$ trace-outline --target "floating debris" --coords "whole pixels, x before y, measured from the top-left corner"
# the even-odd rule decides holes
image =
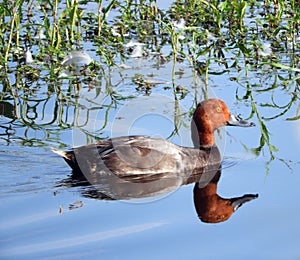
[[[135,42],[132,40],[130,40],[127,44],[123,45],[127,48],[132,48],[136,46],[144,46],[145,44],[137,42]]]
[[[61,65],[65,67],[66,69],[66,74],[69,75],[81,75],[85,67],[90,64],[93,60],[87,52],[83,51],[73,51],[67,55],[61,63]]]
[[[111,28],[111,32],[114,37],[120,37],[122,36],[125,37],[130,35],[127,33],[123,34],[123,32],[121,36],[121,34],[122,28],[121,30],[120,26],[115,25]]]
[[[144,54],[143,47],[145,44],[137,42],[135,42],[131,40],[130,39],[130,43],[129,41],[128,43],[124,45],[127,48],[131,48],[133,49],[131,53],[130,57],[134,58],[138,58],[143,57],[143,52]]]
[[[131,55],[129,55],[133,58],[138,58],[143,57],[143,50],[141,45],[136,45],[138,46],[135,46],[133,50]]]
[[[28,47],[25,53],[26,64],[32,64],[34,62],[33,57],[29,48]]]
[[[151,85],[165,84],[169,84],[172,82],[168,81],[161,80],[149,79],[145,79],[144,82]]]
[[[80,208],[85,204],[81,201],[75,201],[75,202],[69,205],[69,210],[72,210]]]
[[[34,35],[36,36],[32,37],[35,39],[42,40],[46,39],[46,35],[44,34],[44,30],[43,27],[40,31],[39,29],[39,32]]]
[[[258,55],[260,56],[264,56],[262,57],[268,56],[272,54],[271,44],[269,43],[262,43],[258,50]]]
[[[185,28],[185,21],[182,17],[179,21],[173,21],[172,23],[175,28],[176,29],[180,30]]]
[[[118,66],[118,67],[122,69],[131,69],[132,67],[123,63]]]

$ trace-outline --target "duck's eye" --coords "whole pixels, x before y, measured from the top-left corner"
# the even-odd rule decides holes
[[[219,107],[217,107],[216,110],[216,112],[220,113],[221,112],[221,108]]]

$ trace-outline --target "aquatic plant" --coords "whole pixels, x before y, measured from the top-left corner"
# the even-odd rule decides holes
[[[6,142],[17,140],[26,145],[44,145],[59,140],[62,146],[66,145],[60,138],[60,133],[73,127],[76,123],[76,117],[79,110],[88,113],[97,108],[104,112],[103,124],[96,133],[81,127],[90,140],[94,138],[101,138],[112,114],[129,98],[163,92],[173,97],[176,102],[187,100],[189,111],[193,110],[198,101],[209,96],[209,89],[221,77],[227,83],[236,87],[236,101],[250,104],[249,116],[257,119],[261,133],[258,146],[251,150],[258,156],[266,149],[270,154],[269,162],[276,159],[277,149],[272,143],[268,122],[280,118],[292,121],[299,120],[299,59],[300,40],[299,29],[300,17],[299,6],[296,1],[239,1],[235,0],[215,1],[196,0],[188,1],[179,0],[172,2],[166,10],[160,9],[156,0],[116,1],[80,1],[76,0],[60,1],[21,0],[5,1],[0,2],[0,87],[1,91],[0,98],[6,115],[1,126],[1,138]],[[78,50],[88,51],[93,60],[75,75],[61,76],[65,68],[63,60],[71,53]],[[149,75],[134,76],[140,68],[146,64],[150,69],[155,68],[158,73],[151,71],[152,82],[159,81],[156,77],[166,66],[171,68],[168,80],[172,83],[149,84]],[[182,119],[175,106],[174,111],[174,127],[169,137],[176,135],[179,127],[188,127],[187,123]],[[179,84],[180,80],[184,74],[189,74],[192,79],[190,84]],[[277,99],[278,95],[285,95],[285,104],[278,103]],[[95,93],[93,98],[84,98],[86,88],[91,93]],[[44,120],[48,113],[56,115],[49,121]],[[99,104],[94,100],[102,96],[105,104]],[[33,60],[25,59],[31,52]],[[127,91],[121,90],[122,84],[127,86]],[[30,131],[35,137],[30,137]]]

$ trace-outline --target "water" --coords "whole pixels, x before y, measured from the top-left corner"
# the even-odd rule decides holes
[[[158,66],[156,56],[151,54],[145,58],[135,58],[117,59],[118,65],[125,64],[126,68],[114,67],[110,70],[105,66],[91,82],[76,84],[70,80],[62,80],[54,87],[43,79],[48,71],[42,72],[41,80],[34,82],[25,81],[29,86],[19,90],[15,97],[8,92],[1,95],[0,142],[1,181],[0,186],[0,259],[92,259],[96,258],[161,259],[299,259],[299,227],[298,221],[299,209],[297,200],[300,194],[298,186],[299,180],[300,125],[299,120],[287,120],[295,117],[299,111],[299,87],[297,81],[283,81],[296,76],[287,70],[276,70],[269,66],[244,68],[231,67],[226,69],[215,60],[211,60],[208,82],[204,76],[197,75],[188,62],[176,63],[171,60]],[[200,221],[196,212],[193,199],[194,184],[186,185],[160,197],[136,200],[110,200],[94,192],[92,187],[71,180],[71,171],[63,160],[51,151],[50,147],[65,148],[90,143],[98,139],[133,134],[141,134],[165,138],[179,145],[192,146],[190,138],[190,117],[196,103],[207,96],[218,97],[224,100],[232,112],[245,118],[251,115],[256,127],[252,128],[226,127],[217,133],[219,146],[225,161],[218,187],[218,194],[226,199],[251,193],[260,194],[258,198],[242,206],[226,221],[218,224],[208,224]],[[228,48],[226,54],[227,62],[232,63],[239,49]],[[93,44],[87,43],[85,47],[93,59],[98,60]],[[138,74],[147,82],[157,82],[148,89],[146,84],[139,86],[137,82]],[[277,52],[287,64],[290,59],[289,54]],[[169,53],[172,48],[168,44],[162,47],[164,52]],[[17,80],[12,72],[11,82]]]
[[[240,196],[246,193],[259,193],[259,198],[241,207],[228,221],[218,224],[209,224],[201,223],[197,216],[193,202],[193,185],[184,186],[167,196],[153,202],[143,203],[133,203],[129,201],[112,201],[92,199],[84,196],[86,187],[66,187],[58,184],[71,173],[64,161],[52,153],[48,147],[24,147],[17,144],[1,146],[2,181],[1,186],[1,259],[65,258],[116,258],[123,257],[136,259],[141,258],[209,258],[222,259],[230,258],[263,259],[267,258],[280,259],[295,259],[299,257],[298,245],[299,241],[298,236],[300,231],[297,218],[299,211],[297,204],[299,176],[299,121],[286,121],[280,118],[268,123],[268,128],[271,134],[272,142],[278,149],[277,156],[284,159],[293,171],[276,158],[269,166],[269,172],[266,176],[266,164],[268,160],[268,151],[258,157],[244,150],[241,143],[254,147],[258,144],[260,132],[259,127],[247,129],[228,127],[224,155],[237,163],[223,170],[218,190],[220,195],[224,197]],[[248,109],[230,103],[231,98],[230,88],[225,92],[223,87],[215,88],[216,95],[221,96],[235,110],[241,112]],[[149,117],[160,126],[160,119],[163,125],[166,119],[160,115],[155,118]],[[164,130],[155,129],[155,133],[165,136]],[[150,126],[141,120],[148,132]],[[167,127],[171,126],[167,120]]]
[[[258,199],[243,206],[226,222],[219,224],[204,224],[199,221],[193,205],[192,185],[182,187],[172,194],[154,202],[144,203],[133,203],[126,201],[104,201],[86,198],[81,195],[82,187],[72,188],[60,187],[55,189],[55,184],[61,179],[66,178],[70,171],[62,161],[45,149],[37,149],[43,162],[38,162],[34,154],[21,165],[14,163],[22,156],[19,148],[1,147],[1,151],[6,153],[12,164],[4,164],[6,187],[2,188],[7,193],[1,195],[1,254],[3,259],[23,259],[60,257],[64,259],[85,257],[90,258],[98,257],[113,258],[117,257],[140,258],[153,258],[186,257],[190,258],[211,257],[218,259],[244,257],[248,259],[255,257],[262,259],[270,257],[277,259],[294,259],[299,256],[298,243],[299,225],[296,217],[299,212],[295,199],[299,195],[298,186],[299,177],[297,172],[300,166],[296,165],[293,174],[283,167],[280,162],[275,162],[269,175],[265,175],[264,159],[245,160],[223,171],[218,192],[225,197],[238,196],[247,192],[256,192],[260,194]],[[296,138],[286,140],[285,144],[291,146],[295,159],[299,148],[293,145],[297,139],[293,128],[285,128],[286,133]],[[83,206],[73,209],[70,205],[78,205],[79,200]],[[9,173],[14,175],[9,182]],[[229,150],[234,145],[227,144]]]

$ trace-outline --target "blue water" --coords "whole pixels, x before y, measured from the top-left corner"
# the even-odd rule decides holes
[[[20,166],[3,167],[16,177],[11,182],[12,193],[2,194],[0,225],[1,233],[1,259],[23,259],[59,257],[63,259],[87,257],[92,258],[97,256],[110,259],[119,257],[152,259],[157,258],[211,258],[222,259],[243,257],[247,259],[257,258],[292,259],[299,257],[298,243],[300,230],[297,217],[299,210],[297,206],[299,175],[284,171],[284,167],[277,163],[278,170],[273,170],[265,177],[264,161],[258,159],[244,161],[224,171],[219,186],[219,193],[225,198],[249,192],[259,192],[258,199],[242,207],[226,222],[219,224],[204,224],[199,221],[194,209],[192,197],[192,185],[183,187],[163,199],[148,203],[133,203],[124,201],[101,201],[83,198],[80,194],[80,189],[53,188],[58,177],[58,173],[53,173],[53,169],[65,169],[65,173],[59,173],[63,179],[69,171],[60,159],[53,161],[53,156],[42,148],[40,157],[44,159],[39,171],[42,177],[37,175],[38,169],[20,172]],[[39,180],[27,180],[27,188],[33,186],[33,190],[25,190],[24,185],[15,184],[25,173]],[[83,207],[69,211],[69,205],[79,200],[83,202]],[[34,186],[42,182],[43,188],[39,189]],[[32,166],[33,162],[29,161],[22,166]],[[17,154],[19,149],[9,152]]]
[[[71,172],[63,160],[51,152],[49,147],[42,148],[22,147],[18,145],[0,146],[2,171],[0,217],[1,259],[50,259],[54,258],[67,259],[92,258],[99,257],[107,259],[123,258],[144,259],[188,258],[193,259],[206,258],[221,259],[251,259],[255,258],[260,259],[299,259],[299,237],[300,229],[298,222],[299,208],[296,200],[300,194],[298,184],[300,180],[299,173],[299,158],[300,126],[298,121],[286,121],[279,118],[268,124],[271,134],[272,142],[280,150],[275,154],[280,158],[284,158],[292,170],[277,159],[270,163],[268,175],[266,172],[266,163],[268,159],[268,150],[258,157],[243,149],[241,143],[255,147],[259,140],[260,130],[256,127],[250,129],[226,127],[225,158],[235,161],[234,165],[223,170],[219,186],[219,194],[224,197],[240,196],[246,193],[259,193],[259,198],[241,207],[228,221],[217,224],[209,224],[201,223],[197,216],[193,203],[193,185],[184,186],[167,196],[147,203],[133,201],[104,201],[83,197],[85,187],[67,187],[59,185],[60,181],[68,177]],[[235,111],[243,110],[240,103],[238,108],[231,105]],[[223,94],[222,98],[230,104],[230,99]]]
[[[259,194],[258,198],[244,205],[235,212],[229,220],[218,224],[207,224],[200,221],[196,213],[193,200],[193,184],[184,186],[160,197],[146,200],[132,200],[116,201],[91,198],[90,187],[71,185],[68,181],[72,172],[65,162],[51,151],[51,147],[72,147],[92,142],[95,136],[102,138],[133,134],[141,134],[166,138],[179,145],[192,146],[190,138],[190,113],[195,106],[195,100],[200,101],[205,98],[206,89],[205,78],[194,75],[188,63],[177,63],[175,71],[183,73],[175,76],[176,85],[184,87],[188,93],[183,99],[180,93],[174,94],[172,87],[172,70],[174,65],[171,61],[158,68],[153,66],[154,61],[151,57],[142,59],[127,59],[126,63],[131,69],[114,68],[101,79],[102,84],[91,89],[83,84],[78,97],[71,100],[75,103],[64,103],[54,94],[46,101],[47,85],[42,84],[28,103],[23,92],[19,93],[21,100],[16,108],[21,118],[11,123],[11,119],[7,114],[0,117],[1,130],[0,155],[1,172],[0,193],[0,259],[200,259],[299,259],[300,226],[298,220],[300,209],[298,205],[300,176],[300,120],[286,121],[287,118],[295,117],[299,108],[299,96],[284,116],[264,122],[269,132],[270,144],[278,149],[272,161],[269,149],[266,144],[258,156],[250,150],[259,146],[261,131],[257,115],[249,119],[257,124],[255,128],[242,128],[226,127],[217,133],[219,146],[226,162],[218,186],[219,195],[226,198],[240,196],[247,193]],[[274,72],[269,68],[264,71],[250,71],[247,78],[244,72],[230,68],[230,72],[219,75],[209,75],[209,96],[223,99],[233,113],[245,118],[251,114],[251,101],[237,100],[236,93],[241,97],[246,93],[248,82],[252,87],[253,98],[261,117],[273,116],[283,111],[278,108],[262,107],[262,103],[271,103],[272,97],[280,105],[286,104],[293,93],[293,89],[279,87],[273,90],[264,92],[255,91],[271,85],[277,73],[287,78],[287,72],[283,70]],[[149,79],[164,82],[153,86],[149,93],[143,90],[137,90],[131,79],[138,72]],[[135,97],[119,100],[110,107],[112,98],[107,94],[106,78],[110,80],[110,85],[117,97]],[[70,85],[70,81],[63,81],[61,90],[66,92]],[[211,61],[211,68],[219,69],[217,62]],[[172,136],[175,125],[180,131]],[[239,83],[229,79],[239,76]],[[54,116],[59,114],[58,118],[51,124]],[[90,52],[93,58],[97,59],[94,52]],[[54,113],[56,104],[59,112]],[[45,98],[45,102],[40,101],[41,97]],[[229,52],[228,57],[235,57]],[[11,98],[8,103],[14,104]],[[176,96],[178,103],[174,102]]]

